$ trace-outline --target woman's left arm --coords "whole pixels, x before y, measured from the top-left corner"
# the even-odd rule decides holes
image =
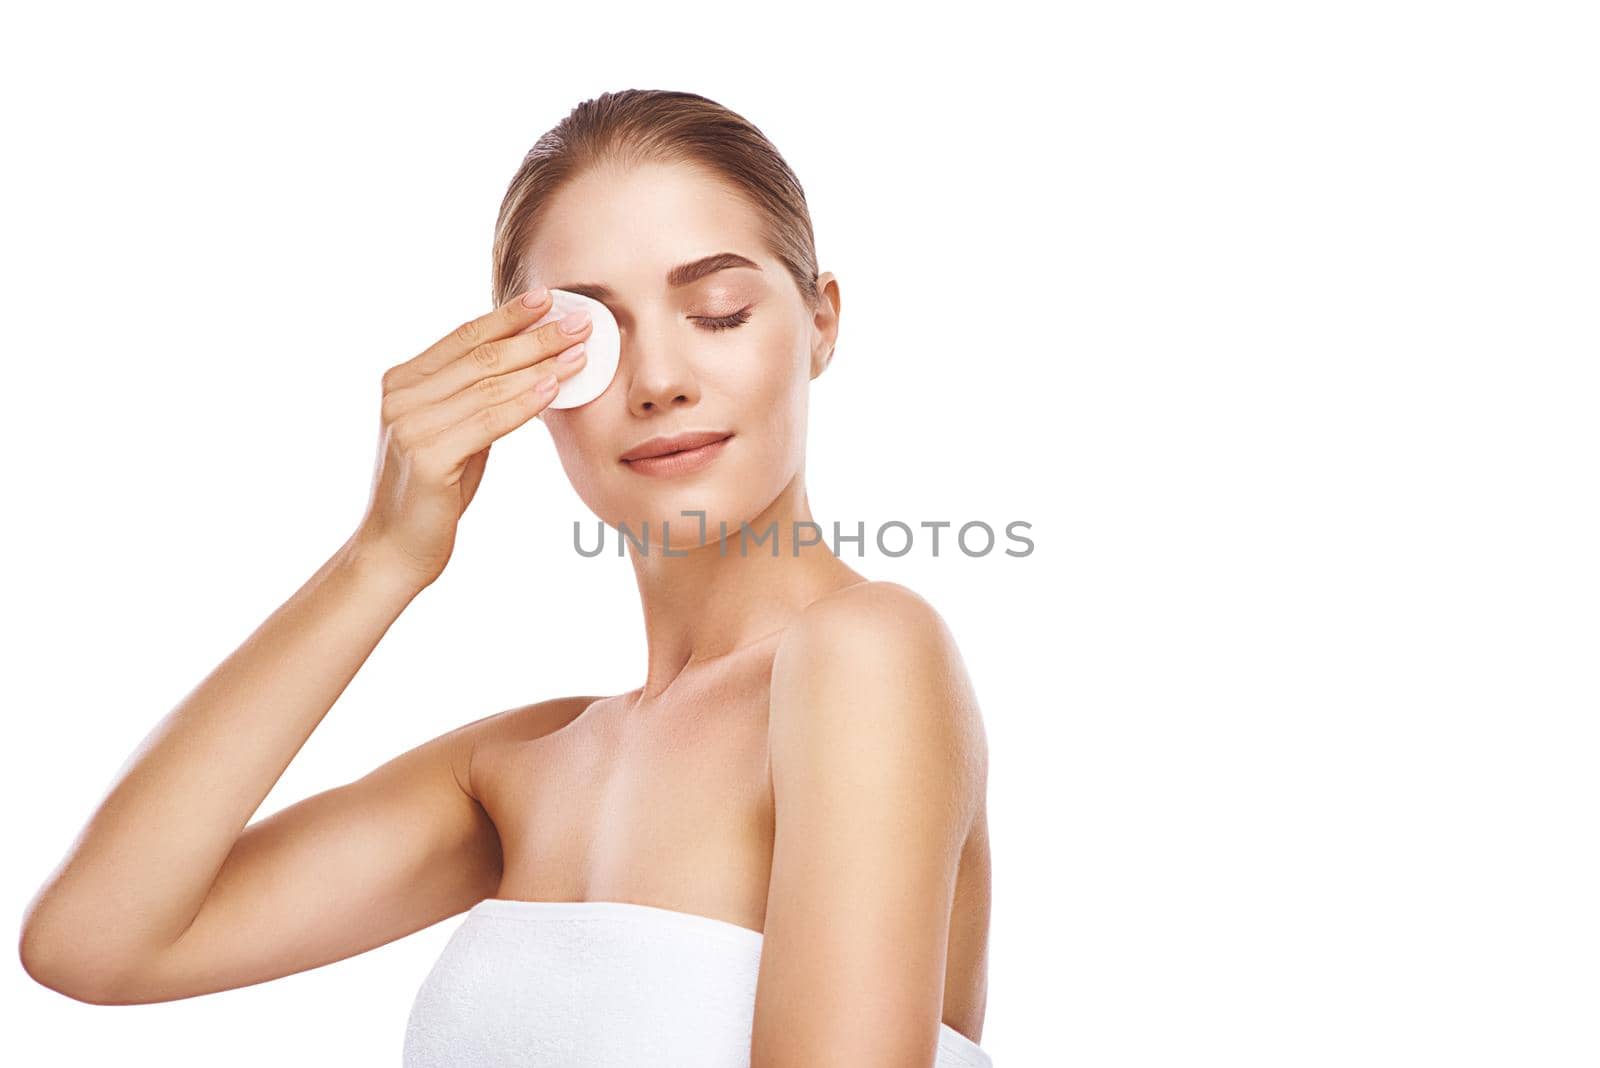
[[[783,636],[773,664],[769,739],[776,833],[752,1033],[751,1068],[797,1068],[841,1064],[896,1068],[930,1068],[935,1062],[942,1012],[948,932],[960,853],[985,789],[987,756],[980,712],[954,640],[936,611],[915,592],[893,583],[869,582],[845,588],[811,605]]]

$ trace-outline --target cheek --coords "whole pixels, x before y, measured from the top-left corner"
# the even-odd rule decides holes
[[[772,324],[763,332],[752,337],[738,359],[729,365],[723,378],[730,394],[740,405],[740,415],[765,421],[786,418],[794,411],[798,401],[803,401],[808,376],[804,369],[806,362],[803,347],[797,344],[795,332],[788,323]]]
[[[599,466],[610,448],[610,443],[602,439],[594,428],[586,428],[578,417],[557,410],[546,410],[545,420],[560,462],[579,497],[594,506],[595,497],[602,487],[603,473]]]
[[[762,465],[791,468],[803,452],[809,379],[809,361],[792,328],[774,329],[747,352],[747,359],[740,361],[735,373],[726,378],[736,425],[747,433],[760,456]]]

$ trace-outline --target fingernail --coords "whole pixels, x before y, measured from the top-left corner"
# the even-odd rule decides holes
[[[558,378],[553,374],[537,383],[536,388],[542,392],[554,392],[558,384]]]
[[[580,343],[564,351],[557,358],[557,362],[562,363],[571,363],[576,361],[583,356],[585,348],[584,343]]]
[[[540,306],[548,296],[548,289],[543,286],[538,286],[527,291],[520,300],[525,307],[532,308]]]
[[[571,334],[577,334],[589,321],[590,316],[588,310],[580,309],[569,313],[560,319],[560,327],[562,331]]]

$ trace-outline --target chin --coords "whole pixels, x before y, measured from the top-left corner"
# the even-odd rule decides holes
[[[664,529],[668,534],[672,551],[685,550],[708,544],[715,545],[725,528],[731,551],[736,547],[741,523],[749,523],[759,531],[758,519],[777,495],[777,490],[762,495],[759,481],[730,469],[714,478],[692,477],[651,481],[628,475],[630,482],[646,484],[628,486],[626,493],[616,493],[604,508],[592,509],[609,525],[620,531],[625,524],[632,536],[642,539],[647,521],[651,553],[660,552]]]
[[[760,509],[750,507],[736,495],[719,487],[686,487],[656,490],[646,497],[636,496],[606,522],[619,529],[625,524],[635,536],[643,537],[644,525],[647,521],[652,551],[662,544],[663,531],[670,532],[670,546],[675,550],[693,548],[702,544],[715,543],[719,536],[719,523],[726,523],[729,536],[736,535],[741,521],[749,521]]]

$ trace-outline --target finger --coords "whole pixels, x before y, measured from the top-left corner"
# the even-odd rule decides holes
[[[485,407],[443,431],[428,443],[428,448],[437,449],[440,455],[452,457],[468,456],[479,451],[536,416],[547,407],[557,394],[559,383],[555,374],[545,374],[533,388],[524,390],[499,403]]]
[[[550,309],[552,299],[547,288],[539,286],[503,304],[489,313],[463,323],[419,354],[391,371],[393,385],[398,388],[407,387],[449,365],[474,348],[484,343],[513,335],[537,320]]]
[[[554,372],[564,382],[584,366],[587,359],[586,346],[581,342],[530,366],[476,380],[457,392],[440,400],[420,405],[395,419],[398,429],[417,440],[432,437],[445,429],[471,417],[483,409],[528,389]]]
[[[572,327],[565,325],[567,320],[554,320],[526,333],[481,344],[454,362],[409,387],[409,395],[396,401],[401,409],[435,403],[489,378],[534,365],[540,361],[556,355],[587,338],[592,331],[592,321],[585,315],[580,324]]]

